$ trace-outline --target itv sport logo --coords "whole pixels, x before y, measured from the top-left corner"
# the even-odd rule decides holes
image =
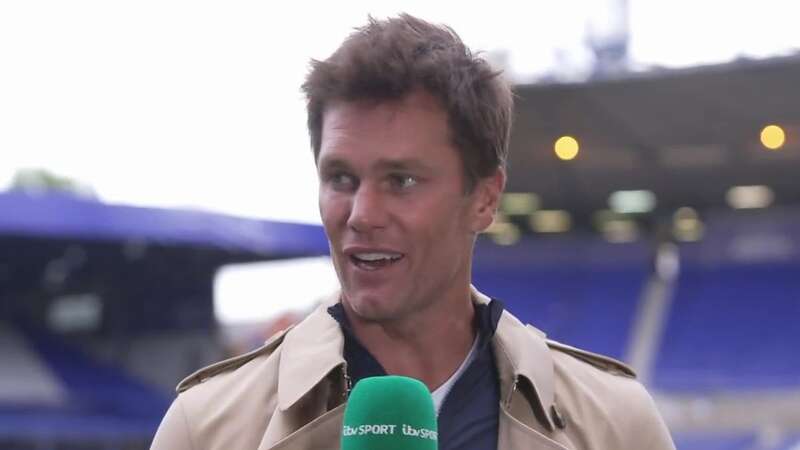
[[[417,428],[407,424],[403,424],[399,427],[395,424],[364,424],[356,426],[344,425],[342,434],[346,437],[357,436],[392,436],[399,435],[436,441],[438,437],[437,431],[421,427]]]

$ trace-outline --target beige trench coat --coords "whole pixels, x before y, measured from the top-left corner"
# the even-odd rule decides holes
[[[347,387],[346,364],[342,356],[343,338],[339,325],[326,311],[333,299],[296,326],[273,337],[257,350],[213,365],[194,373],[178,385],[178,395],[163,420],[152,444],[152,450],[263,450],[338,449]],[[498,450],[568,449],[581,450],[660,450],[675,449],[670,436],[650,397],[630,369],[617,361],[547,340],[541,331],[523,324],[508,312],[503,312],[493,342],[497,363],[501,397],[498,442]],[[474,302],[488,302],[486,297],[474,290]]]

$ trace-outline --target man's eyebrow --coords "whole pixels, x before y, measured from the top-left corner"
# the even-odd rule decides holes
[[[349,164],[344,160],[339,158],[334,157],[332,158],[321,158],[318,164],[320,169],[330,170],[333,169],[344,169],[349,168]]]
[[[421,160],[412,158],[408,158],[406,159],[379,159],[374,166],[380,170],[426,170],[430,167]]]
[[[382,171],[407,171],[411,170],[426,171],[430,169],[425,162],[415,158],[408,158],[392,159],[385,158],[377,160],[373,165],[373,168]],[[350,169],[351,165],[346,159],[335,157],[321,158],[318,164],[319,170],[325,170]]]

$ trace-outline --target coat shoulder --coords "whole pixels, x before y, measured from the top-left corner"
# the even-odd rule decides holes
[[[629,378],[636,378],[636,374],[634,370],[624,363],[613,358],[581,349],[549,339],[545,341],[551,350],[564,354],[588,364],[604,372]]]
[[[290,327],[273,335],[261,346],[249,352],[220,361],[200,369],[183,379],[176,387],[176,392],[180,394],[208,380],[221,374],[233,371],[241,367],[259,357],[271,355],[282,342],[286,334],[292,327]]]
[[[631,449],[674,450],[670,434],[650,394],[637,378],[635,372],[627,365],[612,358],[580,349],[551,340],[546,340],[554,361],[555,397],[568,423],[572,422],[572,429],[579,429],[581,424],[587,424],[580,431],[588,441],[605,442],[600,448]]]

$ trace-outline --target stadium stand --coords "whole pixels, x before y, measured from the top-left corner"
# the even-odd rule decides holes
[[[795,215],[761,216],[730,216],[711,219],[708,224],[709,238],[702,244],[684,245],[682,249],[682,269],[678,279],[671,312],[656,364],[655,386],[666,391],[703,392],[800,388],[800,355],[793,344],[800,341],[800,330],[797,326],[800,309],[800,259]]]
[[[756,444],[757,440],[755,435],[751,433],[733,434],[709,433],[703,433],[699,434],[678,434],[673,437],[677,450],[753,450],[757,449]]]
[[[503,301],[509,309],[523,321],[530,323],[547,333],[549,337],[562,342],[619,358],[624,358],[632,325],[643,286],[648,274],[650,252],[644,244],[610,244],[596,237],[580,237],[549,240],[525,239],[512,248],[500,248],[485,242],[478,246],[479,257],[473,270],[474,284],[486,293]]]
[[[786,437],[781,443],[776,450],[800,450],[800,434],[794,434],[794,435]]]
[[[21,405],[43,405],[60,404],[63,400],[65,394],[56,378],[28,346],[26,340],[14,328],[0,321],[0,352],[3,356],[3,369],[0,373],[0,398],[3,402]]]
[[[800,387],[800,356],[790,343],[800,341],[800,330],[797,326],[797,320],[800,315],[800,263],[762,263],[732,265],[721,267],[687,267],[680,277],[671,316],[657,366],[656,385],[665,390],[721,390]]]
[[[146,448],[172,397],[171,388],[188,372],[220,358],[212,349],[217,326],[213,309],[213,273],[224,264],[327,254],[328,246],[320,226],[254,220],[204,212],[111,205],[57,193],[28,194],[20,192],[0,193],[0,349],[0,449],[75,449]]]
[[[37,377],[23,382],[29,394],[44,386],[44,391],[54,391],[49,385],[56,384],[63,395],[46,398],[42,401],[34,401],[35,397],[21,398],[17,396],[0,398],[0,444],[16,439],[24,440],[34,436],[37,441],[59,440],[104,441],[146,441],[156,428],[160,417],[169,405],[169,397],[162,392],[133,378],[120,368],[100,363],[58,337],[45,331],[25,328],[14,333],[9,325],[4,325],[4,336],[15,336],[14,341],[6,341],[5,349],[27,361],[28,373]]]
[[[673,435],[677,450],[800,450],[800,435],[777,436],[773,435],[761,436],[754,432],[735,432],[729,433],[717,432],[680,433]]]

